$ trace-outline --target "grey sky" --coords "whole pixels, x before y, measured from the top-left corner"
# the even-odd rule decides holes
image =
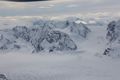
[[[82,14],[86,14],[99,13],[103,13],[103,15],[111,14],[111,13],[115,15],[120,15],[120,10],[119,12],[120,6],[120,0],[51,0],[53,1],[33,2],[26,3],[22,2],[14,2],[0,1],[0,16],[46,16],[50,15],[48,16],[61,15],[67,15]]]

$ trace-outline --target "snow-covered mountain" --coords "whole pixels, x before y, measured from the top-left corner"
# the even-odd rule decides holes
[[[87,38],[87,36],[91,31],[86,25],[80,22],[81,23],[76,23],[76,20],[60,20],[62,21],[56,20],[44,20],[40,19],[40,20],[33,21],[31,26],[18,26],[14,27],[11,29],[5,29],[0,31],[0,50],[3,51],[17,50],[31,46],[31,50],[32,49],[34,50],[31,52],[36,52],[47,51],[51,52],[56,51],[70,51],[77,50],[77,46],[75,41],[74,40],[74,39],[76,36],[80,38],[79,39],[83,38],[83,39]]]
[[[120,53],[120,20],[117,21],[113,21],[108,24],[107,33],[106,37],[108,41],[108,47],[105,51],[104,54],[107,55],[115,57],[119,57],[120,55],[119,51]]]
[[[108,25],[104,25],[94,24],[96,25],[86,24],[87,19],[86,21],[85,21],[78,18],[68,18],[70,19],[58,20],[46,20],[42,19],[36,20],[28,20],[29,22],[22,20],[22,22],[16,21],[20,24],[15,23],[15,26],[11,21],[12,26],[8,23],[7,28],[10,25],[10,29],[8,28],[2,29],[0,30],[0,79],[5,80],[5,79],[10,80],[63,80],[81,80],[79,79],[86,80],[120,80],[120,75],[119,77],[120,72],[119,67],[120,67],[120,63],[118,58],[110,58],[116,56],[114,57],[119,56],[120,49],[119,38],[119,21],[112,22],[107,26]],[[29,54],[33,52],[34,53],[41,53],[39,54]],[[2,27],[5,27],[6,25],[1,24]],[[1,53],[5,52],[8,54],[1,54]],[[102,54],[104,53],[105,55]],[[108,55],[110,56],[105,56]]]
[[[33,21],[33,26],[47,26],[51,28],[55,29],[59,30],[58,29],[62,31],[62,32],[66,32],[72,34],[73,36],[73,34],[83,38],[86,38],[88,34],[91,30],[88,28],[87,27],[85,22],[79,18],[66,18],[68,19],[60,20],[39,20]]]

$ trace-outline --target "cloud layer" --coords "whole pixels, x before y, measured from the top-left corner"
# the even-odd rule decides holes
[[[35,2],[14,2],[4,1],[0,1],[0,16],[38,16],[36,15],[41,16],[48,16],[49,14],[49,16],[53,15],[51,16],[58,15],[67,15],[82,14],[87,13],[85,14],[96,13],[107,13],[112,14],[110,13],[116,14],[116,15],[120,13],[119,11],[120,7],[120,1],[118,0],[53,0],[49,1]]]

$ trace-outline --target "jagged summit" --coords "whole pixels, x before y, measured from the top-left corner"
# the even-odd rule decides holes
[[[77,18],[68,18],[64,20],[38,20],[33,22],[33,26],[39,26],[37,27],[42,26],[44,26],[45,28],[45,26],[50,28],[57,29],[58,31],[58,29],[66,32],[66,30],[69,31],[67,32],[75,35],[76,35],[80,37],[86,38],[89,32],[90,32],[92,31],[88,28],[87,27],[85,23],[84,25],[84,23],[81,19]]]
[[[14,27],[11,29],[1,30],[0,33],[0,50],[3,51],[13,50],[17,50],[28,47],[31,47],[32,51],[33,52],[37,52],[46,51],[50,52],[57,51],[72,51],[77,50],[77,46],[74,38],[77,36],[78,37],[83,38],[85,39],[91,31],[85,24],[80,22],[75,22],[79,20],[79,18],[75,19],[55,20],[47,20],[43,19],[35,20],[30,23],[31,25],[20,26],[18,25]]]
[[[15,35],[18,39],[19,37],[31,43],[32,45],[35,49],[34,51],[37,52],[44,50],[46,47],[43,47],[42,44],[44,41],[45,39],[46,43],[43,44],[48,46],[50,45],[52,46],[49,47],[49,51],[60,50],[60,51],[67,50],[76,50],[77,48],[74,42],[70,39],[69,35],[68,35],[65,33],[58,31],[53,30],[45,27],[41,28],[35,28],[37,27],[33,28],[28,28],[24,26],[22,27],[18,26],[20,27],[16,26],[18,27],[13,28],[14,33],[15,31]],[[51,45],[51,43],[52,44],[54,45]],[[47,44],[48,42],[49,44]]]

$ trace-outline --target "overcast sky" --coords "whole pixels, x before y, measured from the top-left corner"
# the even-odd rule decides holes
[[[120,0],[53,0],[51,1],[34,2],[12,2],[4,1],[0,1],[0,16],[49,16],[53,15],[51,16],[58,15],[68,15],[85,14],[94,14],[92,13],[99,15],[105,15],[105,16],[109,14],[110,15],[120,15]]]

